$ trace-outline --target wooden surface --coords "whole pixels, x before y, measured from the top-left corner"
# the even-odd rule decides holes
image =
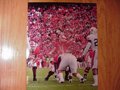
[[[29,2],[69,2],[80,3],[78,2],[87,3],[94,3],[98,1],[96,0],[29,0]]]
[[[101,0],[97,2],[98,4],[98,21],[99,37],[99,69],[99,90],[119,90],[120,88],[120,69],[119,71],[120,65],[120,48],[119,50],[120,42],[120,10],[120,1],[118,0]]]
[[[25,58],[26,40],[26,35],[27,17],[27,0],[0,0],[0,90],[25,90],[26,88],[26,69]],[[5,58],[7,58],[9,56],[8,54],[12,54],[11,55],[14,56],[7,59],[4,59]],[[6,52],[5,47],[9,49]],[[3,59],[3,56],[4,55],[6,56]],[[11,50],[12,52],[8,51]],[[4,53],[5,52],[7,53]]]
[[[26,90],[26,69],[25,60],[26,36],[27,8],[27,0],[0,0],[0,90]],[[29,2],[58,2],[66,2],[64,1],[71,2],[93,2],[91,3],[96,2],[97,4],[98,29],[99,31],[99,58],[99,85],[98,90],[119,90],[120,88],[120,69],[119,71],[120,65],[120,51],[119,47],[120,43],[120,1],[118,0],[29,0]],[[2,59],[1,55],[3,51],[3,46],[6,45],[13,49],[13,55],[12,59],[6,60]]]

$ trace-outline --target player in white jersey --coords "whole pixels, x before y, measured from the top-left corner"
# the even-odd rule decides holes
[[[70,53],[64,53],[61,55],[60,56],[61,61],[59,66],[58,71],[59,82],[62,83],[64,82],[63,74],[62,71],[65,71],[67,67],[69,67],[71,72],[73,76],[77,77],[80,81],[81,82],[83,82],[83,77],[78,73],[77,72],[77,58],[73,55]]]
[[[92,70],[93,72],[94,84],[91,85],[96,86],[98,86],[98,42],[97,29],[95,27],[91,27],[90,30],[90,35],[87,36],[87,37],[88,42],[83,52],[82,56],[84,57],[86,53],[87,53],[90,48],[91,47],[95,54],[94,53],[93,63]]]

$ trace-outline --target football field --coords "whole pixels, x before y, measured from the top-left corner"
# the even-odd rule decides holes
[[[27,85],[27,90],[97,90],[97,87],[94,87],[90,85],[94,82],[93,81],[92,73],[90,70],[90,73],[88,75],[88,80],[86,82],[82,83],[81,84],[77,78],[73,78],[72,84],[71,82],[70,84],[67,80],[66,82],[61,84],[56,81],[54,77],[54,75],[50,77],[51,78],[47,81],[44,81],[44,79],[48,72],[48,69],[46,68],[41,69],[37,69],[37,81],[33,81],[32,78],[32,69],[28,68],[27,69],[27,76],[28,80]],[[83,75],[81,70],[79,70],[82,75]]]

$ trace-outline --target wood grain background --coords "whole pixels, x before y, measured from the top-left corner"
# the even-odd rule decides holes
[[[25,58],[26,40],[26,35],[27,17],[27,0],[0,0],[0,90],[26,90],[26,67]],[[14,51],[10,54],[13,54],[13,57],[11,59],[7,60],[6,60],[2,58],[2,54],[4,53],[4,48],[5,46]],[[7,52],[6,50],[5,52]],[[7,55],[6,56],[7,58]]]
[[[120,88],[120,69],[119,71],[120,65],[120,48],[119,50],[120,42],[120,1],[118,0],[28,0],[0,0],[0,90],[26,90],[26,64],[25,59],[26,39],[26,35],[27,15],[27,3],[30,2],[76,2],[76,3],[80,2],[84,3],[88,3],[92,2],[93,3],[97,3],[97,17],[98,27],[99,33],[98,31],[99,45],[99,83],[98,90],[119,90]],[[6,60],[2,59],[3,48],[4,46],[8,46],[9,48],[13,49],[13,58],[8,60]]]

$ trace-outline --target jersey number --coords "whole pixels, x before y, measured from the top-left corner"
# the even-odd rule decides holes
[[[94,39],[94,45],[97,46],[98,46],[98,39]]]

